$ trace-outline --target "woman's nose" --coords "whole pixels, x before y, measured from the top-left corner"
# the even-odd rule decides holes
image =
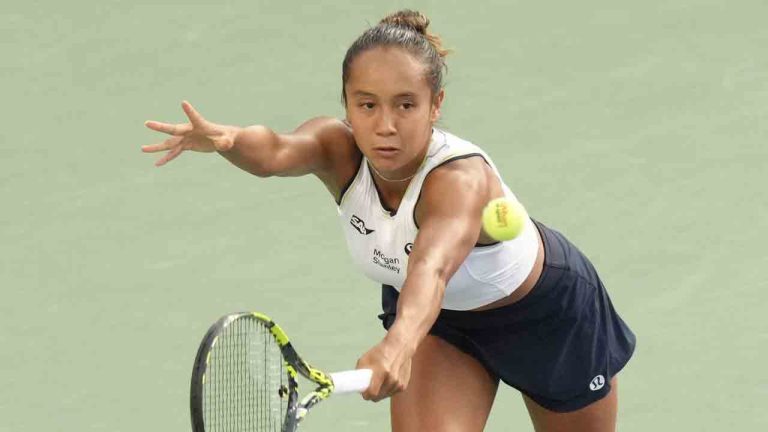
[[[391,112],[387,109],[382,109],[379,114],[377,119],[375,132],[379,135],[383,136],[387,136],[391,135],[396,134],[395,119]]]

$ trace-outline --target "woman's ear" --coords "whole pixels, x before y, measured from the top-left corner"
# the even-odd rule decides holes
[[[433,102],[431,115],[429,120],[434,124],[440,118],[441,112],[441,108],[445,95],[444,89],[441,89],[439,93],[435,97]]]

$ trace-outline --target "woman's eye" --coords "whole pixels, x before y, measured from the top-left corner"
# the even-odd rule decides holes
[[[369,110],[374,108],[374,103],[368,102],[364,102],[366,103],[361,103],[360,106],[361,107],[364,109]]]
[[[401,107],[406,110],[409,110],[413,108],[414,106],[414,104],[409,102],[404,102],[406,103],[401,104]]]

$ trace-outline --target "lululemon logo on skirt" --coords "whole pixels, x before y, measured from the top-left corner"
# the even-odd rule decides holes
[[[596,391],[604,387],[605,383],[605,378],[601,375],[596,375],[598,376],[594,377],[590,383],[590,388],[592,391]]]

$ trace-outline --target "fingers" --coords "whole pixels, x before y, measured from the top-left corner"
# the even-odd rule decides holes
[[[184,151],[184,146],[180,144],[184,137],[174,137],[166,140],[162,143],[142,146],[142,151],[146,153],[152,153],[164,151],[169,151],[162,158],[155,162],[155,166],[159,167],[164,165],[174,159]]]
[[[190,122],[186,124],[171,124],[148,120],[144,125],[153,130],[176,136],[183,135],[195,129],[195,127],[202,127],[206,121],[192,106],[188,101],[182,101],[182,107]]]
[[[178,146],[183,138],[181,137],[176,137],[167,139],[162,143],[149,145],[145,145],[141,147],[142,151],[146,153],[153,153],[172,149]]]
[[[155,166],[158,167],[162,166],[174,159],[182,153],[183,149],[181,146],[175,148],[170,151],[160,159],[159,160],[155,162]]]
[[[383,376],[375,377],[375,373],[370,385],[366,391],[362,393],[363,399],[375,402],[380,401],[404,390],[406,385],[396,377],[388,374],[383,374]]]
[[[153,121],[146,121],[145,126],[156,131],[162,132],[170,135],[179,136],[189,132],[193,130],[193,124],[179,124],[177,125],[164,123]]]
[[[182,107],[189,119],[193,126],[198,127],[203,127],[206,121],[192,106],[188,101],[182,101]]]
[[[161,158],[155,162],[155,166],[159,167],[164,165],[176,158],[184,151],[184,147],[181,143],[185,136],[197,128],[203,128],[206,122],[203,118],[192,106],[188,101],[182,101],[182,107],[191,123],[181,124],[171,124],[154,121],[146,121],[145,126],[153,130],[171,135],[174,137],[166,140],[162,143],[142,146],[142,151],[148,153],[152,153],[164,151],[169,151]]]
[[[367,352],[358,360],[356,369],[371,369],[373,372],[370,385],[362,394],[363,399],[377,402],[404,390],[407,387],[410,376],[411,359],[403,356],[395,355],[387,351],[388,347],[382,342]]]
[[[367,389],[363,392],[360,393],[364,400],[370,400],[368,401],[376,400],[375,397],[379,392],[383,380],[382,374],[371,366],[365,357],[359,359],[357,363],[355,368],[358,369],[371,368],[373,372],[370,383]]]

